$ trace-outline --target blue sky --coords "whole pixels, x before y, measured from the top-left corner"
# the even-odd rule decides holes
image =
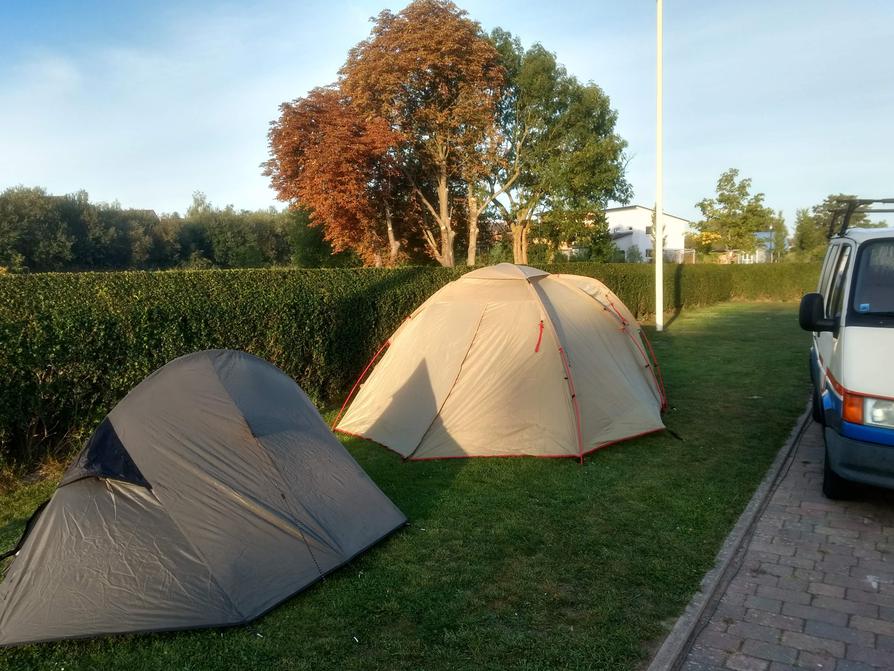
[[[349,48],[369,33],[369,18],[386,6],[397,11],[403,4],[373,1],[135,2],[4,0],[0,5],[0,189],[16,184],[41,185],[58,194],[85,188],[92,198],[161,211],[186,210],[194,190],[203,190],[215,204],[249,209],[277,204],[258,166],[267,157],[266,130],[280,103],[334,80]],[[790,225],[796,208],[812,205],[829,193],[842,191],[874,196],[894,196],[894,3],[885,0],[740,2],[708,0],[665,0],[665,199],[667,212],[695,219],[695,202],[712,193],[717,177],[725,168],[736,167],[766,194],[767,205],[783,210]],[[628,177],[635,190],[633,202],[650,205],[654,197],[654,0],[542,1],[465,0],[458,3],[488,30],[498,25],[520,36],[526,44],[539,40],[574,74],[603,86],[619,113],[619,131],[629,144]]]

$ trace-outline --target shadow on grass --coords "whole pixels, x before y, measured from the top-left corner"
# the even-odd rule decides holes
[[[682,292],[683,274],[683,264],[677,264],[675,270],[674,290],[673,301],[673,312],[670,318],[666,320],[664,325],[667,329],[674,323],[681,313],[683,306]]]

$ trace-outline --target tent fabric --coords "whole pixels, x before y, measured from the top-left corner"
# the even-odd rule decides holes
[[[35,522],[0,586],[0,645],[107,634],[241,624],[256,617],[343,564],[405,523],[405,517],[368,477],[329,430],[311,402],[294,381],[267,362],[242,352],[215,350],[188,355],[169,363],[135,387],[102,423]]]
[[[336,427],[339,431],[373,440],[412,460],[480,456],[514,456],[577,457],[605,445],[664,428],[661,418],[664,394],[644,344],[642,331],[629,309],[602,283],[592,278],[549,273],[533,268],[505,263],[473,271],[440,289],[412,314],[390,338],[390,345]]]

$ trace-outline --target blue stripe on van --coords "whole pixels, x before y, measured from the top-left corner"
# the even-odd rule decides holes
[[[894,446],[894,429],[890,429],[872,426],[856,424],[842,420],[840,433],[845,437],[855,440],[880,444]]]

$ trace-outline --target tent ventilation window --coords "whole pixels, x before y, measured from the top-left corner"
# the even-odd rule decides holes
[[[60,484],[62,486],[78,480],[92,477],[117,480],[152,489],[151,485],[144,477],[128,453],[107,416],[76,459],[66,471]]]

